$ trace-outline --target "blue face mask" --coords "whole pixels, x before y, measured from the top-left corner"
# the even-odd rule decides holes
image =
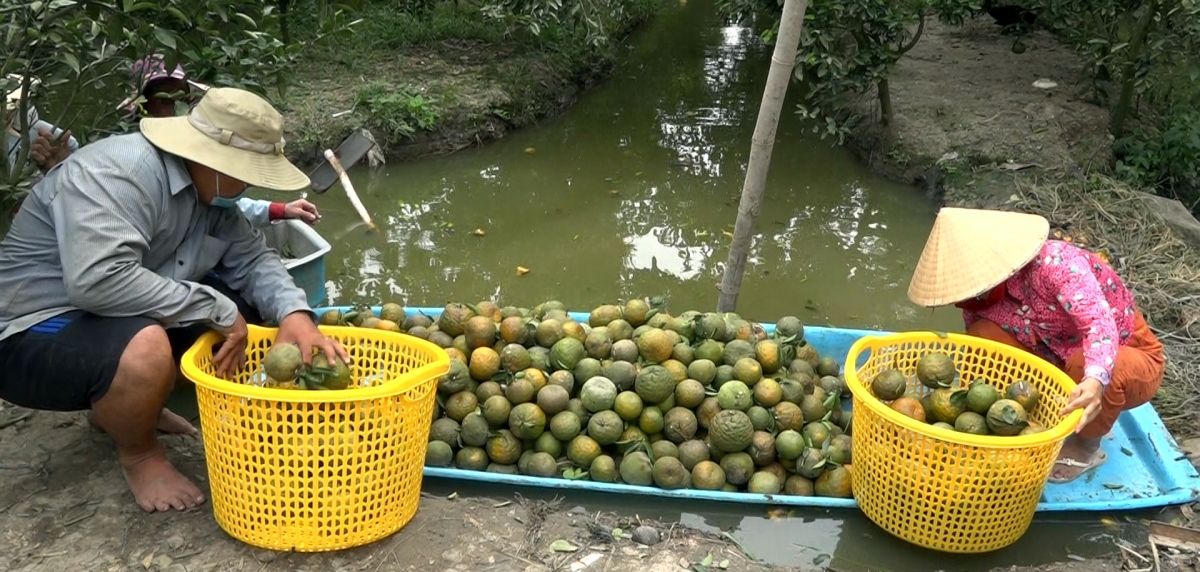
[[[247,189],[243,189],[239,194],[231,198],[224,197],[219,195],[215,195],[209,204],[214,207],[219,208],[232,208],[236,207],[237,203],[246,193]],[[220,174],[217,172],[217,188],[220,189]]]
[[[235,208],[238,202],[244,195],[246,191],[244,191],[233,198],[229,198],[220,196],[215,196],[210,203],[210,206],[218,208]]]

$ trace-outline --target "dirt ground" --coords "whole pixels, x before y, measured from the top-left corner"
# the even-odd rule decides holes
[[[918,45],[901,60],[889,78],[896,124],[887,136],[872,121],[855,133],[852,143],[873,167],[901,181],[922,182],[928,169],[941,158],[943,178],[961,178],[975,168],[996,164],[1058,170],[1083,170],[1107,164],[1112,149],[1107,132],[1108,111],[1085,100],[1081,94],[1086,77],[1074,52],[1040,29],[1022,39],[1028,49],[1020,55],[1012,52],[1013,37],[1000,34],[1000,27],[986,14],[959,28],[930,22]],[[878,102],[872,94],[862,102],[864,112],[877,116]],[[1053,80],[1058,87],[1042,89],[1032,86],[1039,79]]]
[[[423,494],[415,517],[402,531],[367,546],[323,554],[270,551],[251,547],[227,535],[213,519],[211,502],[188,512],[147,514],[135,505],[117,466],[113,449],[108,438],[89,429],[81,413],[37,412],[6,406],[0,413],[0,474],[5,485],[0,491],[0,528],[7,547],[0,551],[0,570],[19,572],[75,570],[193,572],[377,571],[654,572],[801,572],[846,570],[838,565],[790,567],[766,565],[746,555],[730,537],[677,524],[639,519],[637,515],[599,512],[572,504],[569,499],[536,500],[513,496],[471,496],[470,484],[449,495]],[[162,436],[169,458],[208,494],[202,437]],[[1038,567],[997,569],[993,572],[1113,572],[1138,569],[1142,556],[1074,561]],[[1188,561],[1163,556],[1161,570],[1195,570],[1177,563]],[[552,549],[556,541],[567,541],[566,552]]]
[[[9,407],[0,413],[0,436],[0,526],[7,548],[0,551],[0,569],[8,572],[161,570],[165,572],[244,571],[477,571],[670,572],[689,569],[711,556],[710,570],[786,572],[799,569],[765,566],[748,559],[730,540],[674,524],[634,520],[634,515],[597,514],[564,502],[526,500],[520,497],[469,498],[465,489],[461,496],[423,496],[416,517],[400,532],[370,545],[330,554],[306,554],[269,551],[250,547],[228,536],[214,521],[210,503],[186,513],[146,514],[134,503],[116,463],[114,450],[108,438],[89,429],[82,414],[37,412]],[[170,459],[207,492],[202,440],[190,437],[162,436]],[[647,547],[630,538],[639,527],[651,527],[658,541]],[[550,545],[561,539],[577,550],[555,552]],[[623,530],[614,541],[613,528]]]

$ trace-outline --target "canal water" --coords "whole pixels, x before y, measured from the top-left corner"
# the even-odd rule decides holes
[[[501,300],[505,305],[530,306],[554,298],[580,310],[634,296],[668,295],[671,312],[715,309],[755,123],[770,60],[770,48],[757,40],[756,30],[723,22],[712,0],[694,0],[681,6],[668,1],[666,10],[635,35],[614,76],[561,117],[480,147],[445,157],[352,171],[356,189],[380,230],[368,233],[339,187],[312,199],[324,213],[318,229],[335,246],[326,263],[331,301],[341,304],[394,300],[409,305],[440,306],[449,301]],[[763,205],[737,310],[748,318],[773,321],[783,315],[797,315],[807,323],[869,328],[962,328],[956,311],[917,309],[904,294],[936,211],[919,190],[873,175],[849,152],[810,135],[794,113],[796,89],[793,85],[780,122]]]
[[[530,306],[554,298],[579,311],[634,296],[667,296],[669,312],[714,309],[771,54],[757,39],[755,29],[723,21],[712,0],[692,0],[683,5],[670,2],[661,14],[635,34],[614,76],[561,117],[480,147],[443,157],[352,171],[359,195],[379,228],[368,233],[339,187],[313,198],[325,216],[316,228],[334,245],[326,259],[330,304],[398,302],[408,306],[440,306],[450,301],[498,300],[503,305]],[[771,321],[792,314],[811,324],[866,328],[960,330],[962,320],[956,311],[919,309],[904,295],[936,209],[917,189],[875,176],[847,151],[818,140],[796,117],[794,84],[781,118],[763,205],[737,310],[749,319]],[[1015,564],[1037,564],[1109,552],[1113,536],[1145,535],[1141,526],[1124,518],[1105,524],[1100,515],[1039,517],[1019,544],[984,557],[954,558],[916,548],[894,538],[852,510],[801,510],[768,513],[766,507],[668,502],[571,493],[569,503],[676,520],[695,527],[727,531],[753,555],[773,564],[846,570],[980,570]],[[513,490],[431,480],[433,491],[509,495]],[[522,489],[527,498],[546,493]]]

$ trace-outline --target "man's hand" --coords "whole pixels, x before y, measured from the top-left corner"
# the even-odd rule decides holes
[[[274,344],[291,343],[296,343],[300,349],[306,364],[311,364],[314,348],[320,349],[330,359],[336,356],[348,366],[352,363],[348,354],[338,341],[326,337],[320,332],[312,318],[305,312],[294,312],[282,319]]]
[[[71,135],[69,130],[63,132],[60,138],[56,141],[49,129],[42,127],[38,129],[38,136],[33,139],[30,152],[30,156],[43,171],[47,171],[67,158],[71,152],[69,142]]]
[[[284,219],[299,219],[311,225],[320,218],[319,212],[314,204],[304,199],[299,199],[285,204]]]
[[[247,323],[239,312],[233,325],[225,334],[225,339],[217,353],[213,358],[213,363],[216,369],[217,376],[226,379],[231,379],[233,375],[242,369],[246,361],[246,352],[248,332]]]
[[[1079,433],[1098,415],[1101,409],[1101,400],[1104,388],[1100,381],[1093,378],[1085,378],[1071,393],[1068,398],[1068,403],[1060,413],[1061,416],[1065,416],[1077,409],[1083,408],[1083,416],[1075,432]]]

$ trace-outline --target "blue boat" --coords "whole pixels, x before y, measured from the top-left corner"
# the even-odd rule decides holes
[[[1165,427],[1161,418],[1150,403],[1122,413],[1113,430],[1101,445],[1108,454],[1106,463],[1069,484],[1047,483],[1037,508],[1038,512],[1069,511],[1114,511],[1152,508],[1190,503],[1200,498],[1200,475]],[[782,506],[830,508],[857,508],[856,500],[818,497],[693,490],[668,490],[655,487],[493,473],[442,467],[424,467],[424,477],[552,489],[573,490],[682,499]],[[805,339],[823,356],[835,357],[843,369],[851,347],[860,337],[890,334],[882,331],[805,326]],[[406,308],[407,315],[423,314],[437,320],[442,308]],[[570,312],[571,317],[582,324],[588,321],[588,313]],[[319,314],[332,309],[350,311],[350,307],[328,307],[315,310]],[[763,323],[763,327],[770,333],[774,324]]]

